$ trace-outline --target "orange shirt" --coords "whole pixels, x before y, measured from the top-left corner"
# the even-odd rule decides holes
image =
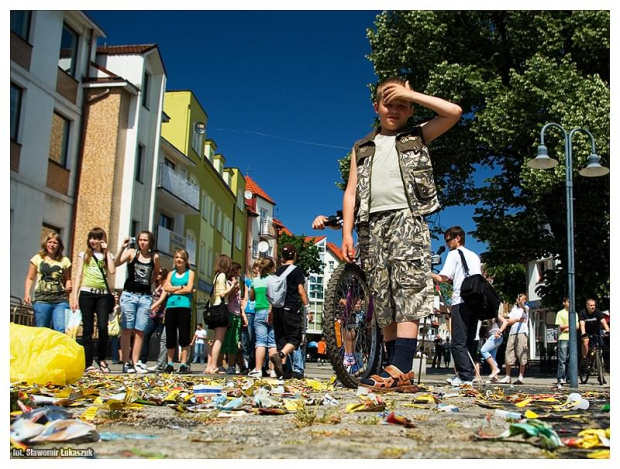
[[[326,352],[326,342],[324,341],[319,341],[318,344],[318,353],[321,354],[325,354]]]

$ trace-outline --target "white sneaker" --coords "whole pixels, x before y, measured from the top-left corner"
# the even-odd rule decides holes
[[[454,378],[447,380],[452,386],[459,386],[463,384],[464,384],[458,376],[454,377]],[[468,383],[471,384],[471,381]]]
[[[511,384],[511,378],[509,376],[505,376],[505,377],[498,381],[499,383],[506,384]]]
[[[157,364],[147,368],[148,371],[154,372],[159,371],[163,371],[163,368],[160,368]]]
[[[447,378],[446,381],[447,383],[452,384],[452,382],[454,379],[458,379],[461,380],[457,377],[459,376],[456,376],[452,378]]]
[[[248,377],[255,378],[262,378],[262,370],[254,370],[256,369],[252,370],[248,373]]]
[[[135,367],[136,372],[139,374],[145,374],[149,372],[149,371],[144,363],[141,362],[137,362],[134,367]]]
[[[272,378],[277,378],[278,376],[275,370],[270,370],[269,372],[269,376]]]

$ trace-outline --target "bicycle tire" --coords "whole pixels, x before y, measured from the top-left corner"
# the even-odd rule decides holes
[[[602,385],[606,384],[606,381],[604,375],[604,365],[602,356],[602,352],[600,348],[599,347],[596,351],[596,358],[597,376],[599,384]]]
[[[378,372],[378,368],[382,361],[383,351],[383,341],[381,331],[377,324],[373,311],[372,299],[365,274],[357,264],[345,263],[336,268],[330,278],[326,291],[323,316],[323,332],[325,336],[327,345],[327,353],[336,376],[345,387],[354,388],[359,386],[361,378],[366,378]],[[342,331],[355,330],[354,355],[356,365],[348,366],[343,363],[345,350],[345,339],[342,335]],[[358,298],[362,301],[362,313],[354,314],[353,305]]]
[[[582,359],[581,364],[579,371],[579,376],[581,385],[582,384],[586,384],[588,381],[590,373],[590,355],[589,353],[587,357]]]

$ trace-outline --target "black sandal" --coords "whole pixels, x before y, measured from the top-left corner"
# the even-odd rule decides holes
[[[102,361],[98,362],[97,363],[102,373],[106,374],[110,373],[110,370],[106,362]]]

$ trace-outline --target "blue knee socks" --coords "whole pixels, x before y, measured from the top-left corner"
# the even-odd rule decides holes
[[[411,371],[413,359],[414,358],[417,346],[417,339],[401,338],[397,338],[394,347],[394,355],[390,363],[399,369],[402,373],[407,373]]]

